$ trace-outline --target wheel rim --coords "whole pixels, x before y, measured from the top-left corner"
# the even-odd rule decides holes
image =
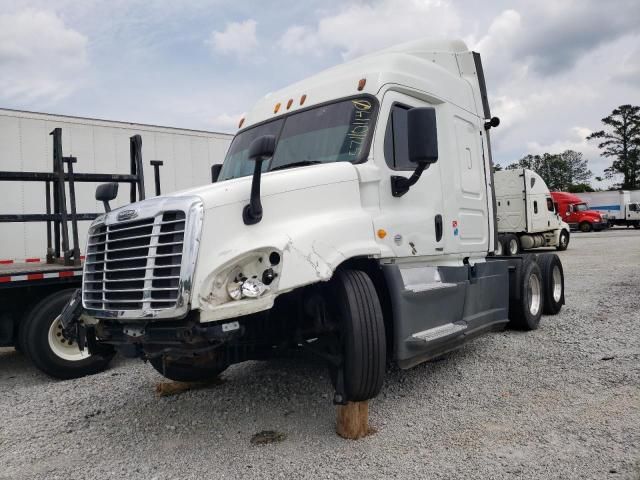
[[[562,233],[560,237],[560,243],[561,247],[565,247],[567,243],[567,235],[564,233]]]
[[[536,275],[530,275],[528,282],[529,299],[529,310],[532,315],[537,315],[540,309],[541,299],[540,290],[540,281]]]
[[[71,361],[79,361],[88,358],[90,355],[87,349],[81,351],[75,341],[64,338],[62,331],[62,326],[59,315],[51,324],[48,335],[48,340],[49,346],[55,355],[64,360]]]
[[[555,265],[552,272],[553,290],[553,296],[554,302],[558,303],[560,301],[562,294],[562,280],[561,273],[559,267]]]
[[[511,254],[514,255],[518,253],[518,247],[517,240],[513,239],[512,238],[509,242],[509,249]]]

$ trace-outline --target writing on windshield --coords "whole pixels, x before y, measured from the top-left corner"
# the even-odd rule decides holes
[[[364,160],[368,152],[376,110],[376,103],[372,98],[361,97],[318,106],[269,121],[243,131],[236,135],[225,158],[219,179],[223,180],[251,175],[253,171],[253,163],[248,160],[248,152],[251,141],[263,135],[276,135],[276,149],[271,160],[263,163],[263,171],[287,168],[288,165],[295,166],[318,163],[326,163],[344,161],[359,162]]]

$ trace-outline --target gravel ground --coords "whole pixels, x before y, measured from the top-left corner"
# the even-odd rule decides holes
[[[640,269],[640,231],[617,230],[572,236],[569,250],[561,253],[566,273],[566,305],[558,317],[544,317],[540,329],[532,333],[502,332],[484,336],[440,361],[421,365],[409,371],[390,370],[383,392],[371,404],[371,423],[378,432],[360,441],[347,441],[335,436],[331,391],[323,365],[308,359],[250,362],[232,367],[224,375],[228,382],[209,389],[190,391],[174,397],[156,398],[153,388],[162,377],[141,361],[117,360],[110,370],[95,376],[64,382],[51,380],[35,370],[23,356],[12,349],[0,349],[0,479],[42,478],[53,479],[106,478],[184,479],[215,478],[451,478],[640,479]],[[257,446],[250,443],[251,435],[269,428],[287,435],[281,443]]]

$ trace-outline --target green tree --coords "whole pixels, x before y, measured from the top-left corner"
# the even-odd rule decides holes
[[[640,107],[627,104],[620,106],[612,111],[610,115],[601,120],[607,129],[591,133],[586,140],[596,139],[601,141],[598,146],[601,150],[603,156],[613,158],[612,164],[604,171],[610,179],[616,173],[623,174],[623,181],[619,188],[628,189],[635,189],[640,188]]]
[[[576,185],[588,185],[588,182],[592,176],[592,172],[588,168],[588,164],[587,160],[583,158],[583,154],[572,150],[567,150],[560,154],[560,158],[566,163],[565,170],[565,176],[564,180],[565,186],[569,191],[571,186]]]

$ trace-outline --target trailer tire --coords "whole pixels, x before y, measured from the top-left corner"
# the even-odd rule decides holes
[[[382,308],[374,285],[370,277],[363,271],[346,269],[337,272],[332,282],[338,309],[337,313],[340,324],[340,341],[343,359],[344,389],[348,401],[364,401],[375,397],[380,391],[383,385],[386,366],[386,339]]]
[[[579,229],[580,231],[585,233],[589,232],[593,230],[593,226],[588,222],[584,221],[579,224]]]
[[[505,256],[512,256],[520,254],[522,250],[520,240],[517,235],[512,234],[508,234],[504,236],[504,245],[503,247]]]
[[[534,330],[538,328],[544,306],[543,293],[543,279],[541,271],[534,257],[531,257],[523,259],[522,272],[519,279],[519,284],[515,287],[519,289],[517,298],[510,298],[509,313],[510,327],[520,330]]]
[[[570,235],[568,231],[563,229],[560,234],[559,237],[558,244],[556,248],[559,251],[565,251],[568,247],[568,246],[570,239]]]
[[[562,264],[558,256],[552,253],[546,253],[538,256],[538,262],[542,274],[543,288],[543,311],[545,314],[554,315],[560,312],[562,306],[565,302],[564,293],[564,276]]]
[[[22,330],[21,335],[24,351],[38,369],[51,376],[60,379],[69,379],[76,378],[97,373],[105,369],[116,352],[98,355],[91,355],[86,348],[83,352],[73,346],[74,342],[64,341],[58,316],[76,289],[66,289],[50,295],[39,302],[27,314],[21,326]]]
[[[181,382],[200,382],[214,379],[220,375],[229,365],[219,362],[213,362],[209,363],[201,362],[196,362],[195,357],[181,357],[177,358],[167,357],[157,357],[149,359],[149,362],[155,370],[163,376],[171,380]]]

